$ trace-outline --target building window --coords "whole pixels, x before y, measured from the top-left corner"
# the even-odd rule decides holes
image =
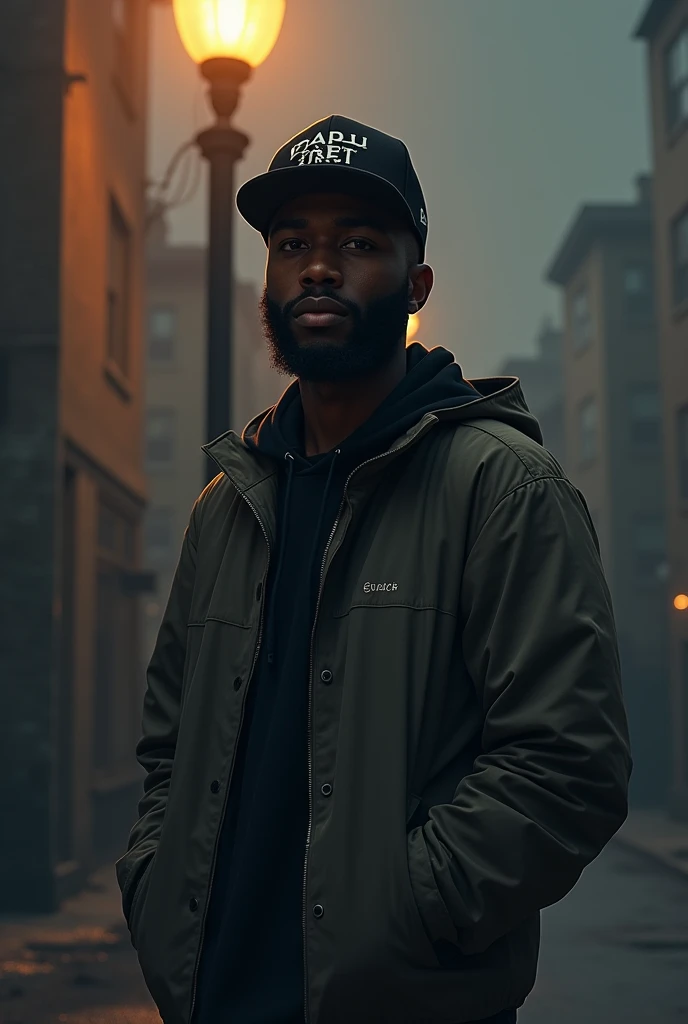
[[[154,307],[149,315],[148,350],[149,361],[157,363],[171,363],[174,356],[174,346],[176,330],[176,311],[170,307]]]
[[[114,80],[126,104],[130,107],[133,97],[133,80],[135,61],[135,0],[111,0],[111,12],[114,40]]]
[[[666,93],[667,121],[668,129],[672,132],[680,126],[688,121],[688,24],[685,24],[668,48],[666,54]]]
[[[591,341],[593,332],[592,321],[588,286],[581,286],[574,294],[572,300],[572,333],[574,350],[584,349]]]
[[[147,563],[151,565],[162,566],[170,564],[174,559],[176,553],[174,549],[174,509],[167,507],[152,507],[147,510],[145,522],[145,555]]]
[[[652,384],[642,384],[632,388],[629,396],[630,426],[630,438],[633,445],[655,449],[660,444],[661,425],[661,412],[659,391],[657,386]]]
[[[677,443],[678,465],[679,495],[683,501],[688,501],[688,404],[679,409],[677,415]]]
[[[633,536],[635,567],[638,576],[647,580],[659,580],[658,569],[665,560],[666,546],[664,524],[662,516],[655,514],[636,516],[633,522]]]
[[[101,501],[99,510],[96,597],[96,630],[92,748],[93,764],[100,777],[129,771],[134,763],[134,752],[140,711],[137,685],[137,599],[125,586],[126,575],[134,569],[136,523],[117,509]]]
[[[672,252],[673,274],[673,297],[675,306],[688,301],[688,208],[672,223]]]
[[[127,377],[129,369],[129,307],[130,257],[131,237],[129,229],[117,203],[112,198],[110,207],[109,273],[107,299],[107,358],[123,374]]]
[[[629,264],[624,270],[623,279],[624,302],[626,314],[632,317],[638,316],[645,317],[651,316],[653,312],[653,298],[652,271],[649,264]]]
[[[150,470],[169,468],[173,463],[175,454],[176,426],[176,417],[175,410],[167,408],[153,408],[148,410],[147,417],[146,456],[148,466]]]
[[[581,463],[589,462],[595,459],[598,453],[598,409],[596,400],[590,397],[580,404],[579,409],[579,459]]]

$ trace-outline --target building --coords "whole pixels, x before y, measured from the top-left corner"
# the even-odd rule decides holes
[[[549,320],[545,320],[536,339],[537,351],[535,356],[511,356],[504,360],[497,371],[498,376],[515,376],[520,379],[528,407],[539,421],[545,445],[558,461],[563,462],[565,457],[563,391],[562,356],[562,332],[553,326]]]
[[[147,249],[148,319],[146,382],[146,466],[149,477],[150,505],[146,514],[144,565],[156,575],[156,588],[143,606],[144,662],[152,651],[177,562],[183,533],[193,504],[208,479],[208,459],[201,450],[205,437],[206,329],[206,249],[198,245],[169,245],[165,219],[153,216]],[[257,293],[251,283],[235,283],[232,409],[234,418],[230,428],[240,432],[251,418],[276,402],[290,381],[270,367],[267,347],[259,325]]]
[[[675,607],[672,598],[688,594],[688,0],[654,0],[648,5],[634,34],[646,41],[652,130],[655,231],[656,286],[661,387],[666,453],[666,489],[669,579],[669,648],[673,731],[673,752],[671,808],[675,814],[688,819],[688,611],[678,599]]]
[[[48,911],[125,842],[141,784],[133,752],[139,728],[142,685],[138,675],[136,590],[145,582],[139,574],[142,514],[145,498],[141,435],[143,408],[141,360],[146,102],[147,4],[138,0],[36,0],[3,4],[0,58],[3,70],[0,94],[2,230],[0,234],[0,572],[0,821],[0,910]]]
[[[571,480],[583,491],[595,523],[615,608],[635,764],[630,795],[635,806],[663,804],[669,783],[666,546],[657,334],[654,312],[651,183],[645,176],[637,178],[637,202],[583,205],[570,224],[547,271],[547,280],[562,287],[565,325],[563,347],[565,467]]]

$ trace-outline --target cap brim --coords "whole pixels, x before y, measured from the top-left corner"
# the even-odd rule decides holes
[[[321,192],[336,192],[361,198],[384,207],[404,220],[417,237],[421,248],[421,259],[424,259],[424,241],[414,221],[411,210],[403,195],[393,184],[375,173],[356,168],[344,167],[331,164],[296,166],[276,169],[250,179],[241,186],[236,197],[236,205],[243,218],[262,235],[267,245],[269,228],[277,212],[286,202],[304,195]]]

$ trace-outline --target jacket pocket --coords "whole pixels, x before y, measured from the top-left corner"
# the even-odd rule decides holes
[[[134,948],[138,949],[138,941],[140,934],[140,926],[145,903],[145,896],[149,885],[152,868],[155,858],[154,852],[150,858],[139,879],[136,885],[129,913],[128,924]]]

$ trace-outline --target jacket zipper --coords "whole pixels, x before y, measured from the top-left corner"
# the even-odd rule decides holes
[[[208,891],[203,912],[199,945],[196,958],[192,982],[192,997],[189,1021],[192,1022],[196,1002],[198,975],[202,950],[205,926],[210,900],[214,878],[219,838],[225,817],[239,738],[243,721],[249,685],[252,679],[260,648],[263,630],[263,616],[265,601],[265,584],[269,568],[270,558],[270,547],[268,535],[263,523],[254,505],[237,487],[237,489],[252,510],[262,530],[268,549],[268,559],[264,576],[259,631],[250,674],[247,681],[244,700],[242,707],[234,755],[224,795],[222,812],[217,832],[213,854]]]
[[[349,475],[344,485],[342,498],[336,518],[326,545],[321,566],[319,585],[310,644],[310,660],[308,706],[308,787],[309,815],[304,862],[302,908],[304,981],[304,1020],[306,1024],[310,1022],[308,993],[306,921],[307,917],[306,899],[307,893],[307,874],[308,856],[312,827],[312,760],[311,737],[311,721],[313,674],[313,647],[317,618],[321,600],[327,554],[341,517],[342,510],[345,504],[347,488],[353,475],[369,464],[393,453],[384,452],[360,464]],[[420,438],[416,435],[395,450],[394,455]]]

